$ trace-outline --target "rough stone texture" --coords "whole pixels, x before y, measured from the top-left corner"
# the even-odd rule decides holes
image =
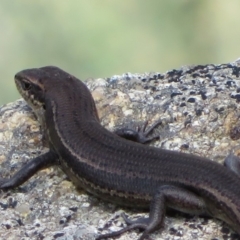
[[[86,83],[91,90],[97,105],[102,124],[111,131],[118,126],[125,126],[129,125],[140,126],[148,119],[150,125],[156,120],[161,119],[162,123],[156,132],[160,134],[160,140],[153,143],[157,147],[188,152],[208,157],[214,161],[222,162],[232,149],[238,154],[238,140],[240,136],[239,110],[240,94],[240,61],[238,60],[232,63],[219,65],[191,66],[184,67],[178,70],[172,70],[162,74],[157,72],[142,74],[125,74],[105,79],[89,79]],[[106,233],[108,229],[113,231],[121,228],[125,224],[119,214],[124,211],[131,217],[142,216],[146,214],[133,209],[122,209],[115,205],[104,202],[76,189],[63,173],[56,167],[41,171],[19,188],[0,193],[0,239],[56,239],[60,240],[81,239],[93,239],[97,234],[102,232]],[[35,157],[46,151],[42,143],[42,136],[37,121],[29,108],[22,99],[0,107],[0,177],[9,177],[30,159]],[[232,232],[223,222],[213,219],[208,219],[175,213],[171,213],[166,216],[163,229],[157,231],[150,236],[154,239],[205,239],[237,239],[237,235]],[[117,239],[136,239],[139,235],[136,230],[123,235]]]

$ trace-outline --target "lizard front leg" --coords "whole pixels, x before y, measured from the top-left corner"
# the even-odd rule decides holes
[[[126,127],[117,129],[114,133],[123,138],[136,142],[144,144],[149,143],[152,141],[160,138],[159,134],[154,134],[151,136],[149,136],[152,131],[159,125],[162,124],[162,120],[159,120],[155,122],[150,126],[148,127],[147,128],[148,122],[147,120],[142,127],[138,127],[135,129],[132,127]]]
[[[25,182],[30,178],[38,171],[48,167],[55,164],[58,158],[58,156],[55,152],[51,151],[48,152],[33,159],[27,163],[17,172],[11,177],[9,179],[3,178],[5,179],[0,179],[0,189],[7,189],[14,188],[19,186]]]

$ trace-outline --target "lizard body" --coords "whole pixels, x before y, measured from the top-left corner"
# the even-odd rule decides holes
[[[126,140],[110,132],[100,125],[98,116],[94,101],[88,88],[78,79],[56,67],[44,67],[44,68],[24,70],[16,75],[15,80],[19,91],[23,97],[34,110],[45,131],[45,135],[49,143],[49,152],[31,161],[11,178],[0,181],[0,188],[10,188],[18,186],[24,182],[40,169],[57,163],[74,183],[88,192],[105,200],[122,205],[147,209],[150,207],[150,213],[149,218],[136,220],[135,222],[126,219],[129,226],[118,232],[98,236],[97,239],[102,239],[119,235],[128,230],[137,228],[145,229],[140,239],[145,239],[148,234],[156,229],[162,223],[166,207],[168,207],[188,213],[210,215],[225,221],[236,231],[240,233],[240,180],[239,176],[221,165],[199,156],[150,147]]]

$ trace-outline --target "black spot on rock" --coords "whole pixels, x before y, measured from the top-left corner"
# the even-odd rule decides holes
[[[189,98],[187,101],[188,102],[193,103],[197,100],[194,98]]]

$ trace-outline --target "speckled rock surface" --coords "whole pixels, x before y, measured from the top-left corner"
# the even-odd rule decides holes
[[[147,119],[150,124],[161,118],[162,122],[155,133],[160,134],[160,140],[153,143],[157,147],[188,152],[208,157],[214,161],[222,163],[224,159],[232,149],[237,155],[240,135],[239,109],[240,95],[240,60],[232,63],[218,65],[192,66],[184,67],[178,70],[171,70],[164,74],[159,73],[133,74],[129,73],[105,79],[89,79],[86,83],[91,90],[97,105],[102,124],[111,131],[120,126],[141,126]],[[145,214],[133,209],[123,209],[115,205],[104,202],[76,189],[63,173],[56,167],[41,171],[19,188],[0,193],[0,239],[56,239],[60,240],[81,239],[92,239],[99,233],[105,233],[109,230],[113,231],[122,228],[124,223],[120,215],[124,211],[131,217],[143,216]],[[9,177],[27,161],[48,150],[43,146],[41,131],[34,116],[29,108],[23,100],[19,100],[13,103],[5,105],[0,108],[0,177]],[[190,216],[176,213],[171,213],[166,216],[163,229],[157,231],[150,236],[154,239],[187,239],[239,239],[223,222],[217,220]],[[136,230],[123,235],[117,239],[136,239],[140,235]]]

